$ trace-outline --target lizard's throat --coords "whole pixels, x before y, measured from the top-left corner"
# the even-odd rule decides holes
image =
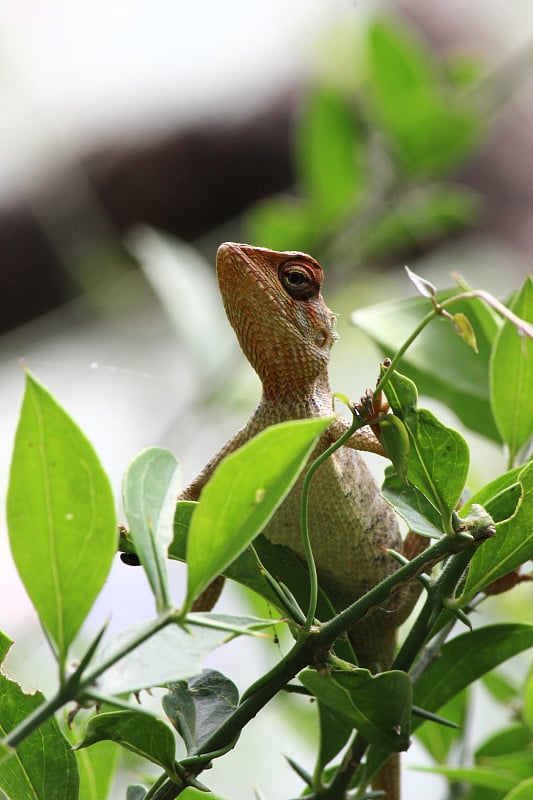
[[[267,368],[263,365],[261,371],[256,369],[262,382],[263,396],[263,402],[269,406],[283,406],[287,408],[293,407],[297,409],[310,407],[325,396],[331,397],[328,376],[326,367],[319,373],[306,373],[301,364],[295,369],[288,368],[282,369],[282,363],[276,363]]]

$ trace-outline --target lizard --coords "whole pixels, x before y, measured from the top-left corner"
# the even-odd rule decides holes
[[[179,495],[181,500],[197,500],[220,461],[268,426],[284,421],[332,415],[333,402],[328,375],[329,353],[338,336],[335,329],[336,315],[327,307],[322,296],[323,269],[310,255],[295,251],[281,252],[228,241],[219,247],[216,261],[218,282],[225,310],[243,351],[262,382],[262,398],[250,418]],[[399,567],[385,549],[403,550],[396,514],[383,497],[359,450],[385,454],[379,441],[368,427],[357,430],[318,470],[314,478],[309,504],[310,536],[320,584],[339,609],[350,604]],[[419,588],[416,580],[391,600],[389,607],[372,609],[348,634],[360,665],[375,671],[389,668],[393,657],[396,628],[407,618],[417,599]],[[299,523],[302,477],[298,480],[262,532],[273,544],[284,544],[304,559]],[[320,437],[312,458],[323,452],[347,430],[348,423],[338,416]],[[387,800],[399,800],[398,765],[384,770],[378,787],[387,790]],[[223,579],[219,578],[201,597],[195,608],[208,611],[217,599]]]

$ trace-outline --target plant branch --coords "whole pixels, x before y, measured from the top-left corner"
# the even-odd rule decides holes
[[[484,536],[479,532],[475,541],[459,535],[455,537],[443,537],[404,566],[400,568],[334,618],[309,632],[303,631],[291,650],[268,674],[247,690],[240,705],[215,733],[200,748],[197,757],[225,748],[228,744],[236,742],[242,730],[279,691],[307,665],[315,663],[317,654],[326,651],[340,635],[350,628],[374,606],[385,602],[392,593],[427,569],[447,557],[479,545],[484,541]],[[153,800],[170,800],[181,793],[181,787],[165,785],[165,793],[155,794]],[[198,775],[204,766],[199,765]]]

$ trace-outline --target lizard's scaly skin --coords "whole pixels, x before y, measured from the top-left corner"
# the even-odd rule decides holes
[[[309,255],[293,252],[277,252],[242,244],[226,243],[219,248],[217,256],[217,274],[225,310],[243,351],[261,379],[263,390],[261,401],[247,423],[225,446],[181,495],[182,499],[197,499],[219,461],[266,427],[287,420],[331,415],[333,403],[327,372],[331,347],[336,339],[335,316],[326,305],[320,293],[323,276],[321,267]],[[383,548],[402,549],[401,538],[394,513],[382,497],[378,487],[357,449],[382,452],[378,441],[367,428],[356,434],[320,467],[313,479],[309,506],[310,536],[320,584],[335,603],[344,608],[398,568],[396,563]],[[373,610],[348,633],[360,664],[373,669],[390,667],[395,641],[395,629],[407,616],[416,601],[417,588],[393,599],[388,608]],[[273,542],[286,545],[303,558],[299,521],[302,478],[300,478],[264,530],[265,536]],[[346,430],[346,423],[337,419],[321,437],[313,457],[321,453]],[[385,786],[390,800],[399,796],[395,787]]]

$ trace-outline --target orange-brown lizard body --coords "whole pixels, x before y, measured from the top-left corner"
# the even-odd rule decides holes
[[[261,379],[263,391],[261,401],[245,426],[236,433],[181,495],[181,499],[198,499],[204,486],[220,461],[266,427],[282,421],[332,415],[333,401],[328,376],[328,365],[331,347],[336,339],[335,316],[326,305],[321,295],[323,270],[311,256],[296,252],[277,252],[242,244],[226,243],[219,248],[217,256],[217,274],[225,310],[243,351]],[[373,477],[357,450],[382,452],[380,443],[366,427],[357,432],[322,465],[314,476],[309,505],[310,536],[320,584],[337,606],[347,606],[395,570],[398,565],[384,548],[402,549],[398,525],[393,511],[383,498]],[[409,613],[416,598],[416,591],[406,591],[387,608],[374,609],[350,631],[349,635],[360,664],[374,670],[389,668],[392,659],[396,629]],[[300,528],[301,477],[262,532],[271,542],[286,545],[303,558]],[[322,452],[346,430],[347,423],[337,418],[320,438],[314,456]],[[395,800],[399,795],[396,789],[384,785],[390,800]]]

